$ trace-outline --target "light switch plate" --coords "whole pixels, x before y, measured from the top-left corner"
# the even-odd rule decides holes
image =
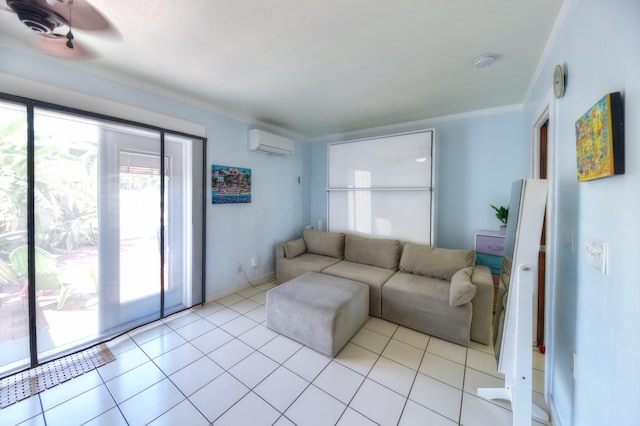
[[[585,236],[585,262],[589,265],[600,271],[601,273],[606,274],[607,252],[607,243],[605,242],[589,236]]]

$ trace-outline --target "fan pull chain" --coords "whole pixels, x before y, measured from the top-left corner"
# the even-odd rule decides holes
[[[73,0],[70,0],[68,4],[69,4],[69,30],[67,34],[66,35],[67,40],[66,45],[68,48],[73,49],[74,47],[72,41],[74,37],[72,33],[72,10]]]

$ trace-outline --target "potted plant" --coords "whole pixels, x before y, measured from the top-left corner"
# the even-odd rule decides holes
[[[500,231],[504,233],[506,229],[508,218],[509,209],[508,205],[507,207],[502,206],[498,207],[494,205],[491,205],[491,206],[495,212],[496,216],[496,217],[501,223],[500,227]]]

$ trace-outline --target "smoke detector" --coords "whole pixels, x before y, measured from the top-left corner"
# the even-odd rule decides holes
[[[473,66],[476,68],[484,68],[489,66],[494,63],[496,57],[494,54],[490,53],[486,53],[478,56],[473,60]]]

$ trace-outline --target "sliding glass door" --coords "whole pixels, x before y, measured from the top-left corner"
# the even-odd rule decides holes
[[[117,331],[121,327],[125,328],[160,318],[161,260],[161,243],[160,239],[161,217],[161,141],[158,132],[142,131],[131,132],[126,128],[104,128],[100,129],[100,147],[99,176],[100,186],[98,228],[101,235],[99,249],[102,262],[99,271],[100,293],[100,329]]]
[[[192,139],[165,133],[164,142],[164,164],[166,172],[164,182],[164,257],[164,315],[170,314],[204,301],[203,286],[186,285],[186,283],[204,283],[202,250],[203,244],[204,220],[193,220],[194,217],[201,217],[204,206],[204,197],[203,160],[205,156],[203,143],[194,143]]]
[[[92,123],[73,116],[35,109],[33,121],[34,133],[34,166],[33,170],[34,188],[34,222],[35,256],[31,261],[35,263],[34,286],[36,318],[43,318],[37,329],[38,359],[44,359],[98,336],[98,282],[96,274],[100,264],[100,259],[97,244],[101,237],[97,227],[98,207],[96,202],[98,197],[97,164],[99,143],[97,127]],[[25,264],[29,261],[27,257],[28,245],[17,248],[23,252]]]
[[[202,297],[201,287],[184,284],[195,281],[200,283],[203,275],[192,268],[194,261],[193,241],[200,247],[202,243],[200,234],[192,232],[191,217],[202,208],[201,198],[192,194],[202,194],[202,185],[193,175],[194,152],[202,154],[202,150],[194,147],[192,139],[167,134],[164,139],[164,155],[161,155],[161,135],[154,132],[134,132],[126,128],[102,128],[100,132],[101,148],[99,181],[101,190],[99,209],[99,230],[104,237],[100,239],[101,258],[109,267],[100,268],[101,295],[100,302],[101,312],[108,313],[100,316],[101,330],[112,330],[159,318],[163,309],[165,315],[193,305],[194,300],[199,302]],[[160,302],[161,285],[164,289],[162,305]],[[161,204],[161,192],[164,196]]]
[[[28,184],[27,169],[27,108],[23,105],[0,102],[0,376],[5,371],[24,369],[30,363],[28,295],[25,277],[20,271],[26,272],[26,262],[22,262],[18,257],[20,252],[14,249],[27,245],[27,188]],[[42,328],[44,319],[40,314],[36,318],[38,328]]]
[[[29,354],[39,362],[58,356],[202,302],[203,163],[204,141],[163,131],[36,107],[33,111],[33,147],[29,155],[26,109],[6,104],[0,125],[10,129],[0,134],[3,151],[8,140],[16,153],[12,162],[2,161],[3,188],[15,188],[0,203],[0,278],[1,314],[20,312],[29,324],[29,300],[33,297],[32,343],[28,332],[18,337],[17,330],[3,318],[0,345],[0,359],[0,375],[29,366]],[[29,228],[28,186],[33,190],[32,224]],[[31,154],[33,161],[30,184],[27,160]]]

